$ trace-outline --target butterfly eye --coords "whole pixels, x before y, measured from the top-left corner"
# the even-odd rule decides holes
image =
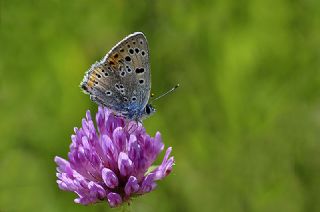
[[[147,104],[146,109],[146,113],[149,115],[151,112],[150,108]]]

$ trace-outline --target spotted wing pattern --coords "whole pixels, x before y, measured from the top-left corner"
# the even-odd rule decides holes
[[[82,82],[81,83],[81,87],[85,93],[89,94],[91,99],[98,104],[106,106],[117,113],[131,119],[138,118],[139,114],[145,107],[149,99],[151,84],[148,44],[146,38],[142,32],[136,32],[126,37],[115,46],[108,53],[100,62],[96,62],[86,73]]]

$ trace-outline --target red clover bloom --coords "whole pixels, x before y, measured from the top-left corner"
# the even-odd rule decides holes
[[[99,107],[96,117],[97,131],[91,118],[90,111],[87,111],[86,116],[82,121],[82,128],[79,129],[75,128],[75,134],[71,136],[72,141],[68,155],[68,161],[56,155],[55,160],[58,166],[57,171],[57,182],[60,189],[74,192],[79,196],[73,201],[85,205],[107,200],[111,207],[116,207],[136,196],[142,195],[151,191],[156,187],[155,181],[163,179],[171,172],[174,161],[174,157],[169,157],[171,152],[171,146],[167,149],[165,155],[161,164],[150,171],[152,165],[159,154],[164,148],[160,134],[158,131],[154,138],[150,137],[140,123],[136,126],[136,122],[130,122],[127,127],[124,119],[120,117],[116,117],[110,110],[104,107]],[[134,130],[127,130],[131,128],[131,125]]]

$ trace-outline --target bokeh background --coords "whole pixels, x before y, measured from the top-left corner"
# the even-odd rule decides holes
[[[0,212],[23,211],[110,211],[107,203],[85,206],[73,204],[76,194],[60,191],[56,184],[54,155],[67,156],[73,127],[79,127],[87,109],[96,112],[98,108],[78,87],[86,70],[96,61],[101,59],[115,43],[132,32],[141,31],[147,36],[151,53],[152,90],[157,95],[180,82],[180,89],[156,103],[157,113],[144,122],[148,132],[153,135],[159,129],[167,146],[172,146],[176,164],[171,175],[160,183],[156,191],[135,200],[132,204],[133,211],[246,211],[277,212],[320,211],[320,0],[283,0],[263,1],[253,0],[143,1],[108,1],[62,0],[34,1],[1,0],[0,105]]]

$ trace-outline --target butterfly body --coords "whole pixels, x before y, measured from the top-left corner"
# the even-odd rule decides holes
[[[84,92],[90,95],[91,100],[112,110],[117,114],[131,120],[140,121],[155,112],[151,105],[147,104],[149,99],[151,87],[151,79],[148,44],[145,36],[141,32],[137,32],[130,35],[125,38],[112,48],[102,60],[93,64],[89,70],[86,73],[83,80],[80,85]]]

